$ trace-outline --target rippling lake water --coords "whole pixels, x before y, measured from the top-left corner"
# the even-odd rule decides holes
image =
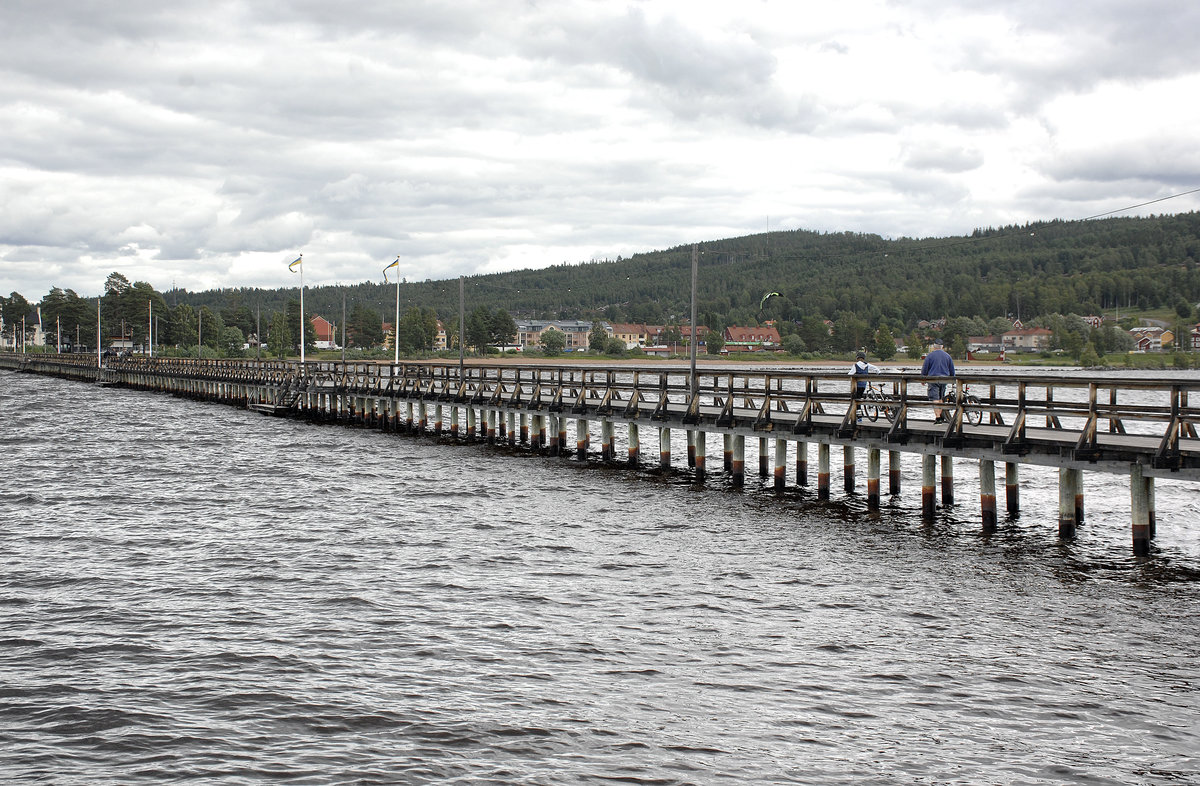
[[[1024,468],[1021,515],[990,536],[980,532],[975,475],[966,462],[959,471],[958,501],[927,526],[920,521],[919,462],[905,460],[904,494],[868,515],[864,494],[842,495],[836,466],[831,503],[817,503],[814,488],[777,493],[752,475],[741,492],[728,484],[710,447],[708,483],[694,484],[686,472],[633,471],[512,450],[278,419],[210,404],[0,371],[0,781],[8,783],[408,784],[415,783],[1183,784],[1200,780],[1200,488],[1158,484],[1158,536],[1150,560],[1131,556],[1127,478],[1086,476],[1088,517],[1073,541],[1058,541],[1056,475]]]

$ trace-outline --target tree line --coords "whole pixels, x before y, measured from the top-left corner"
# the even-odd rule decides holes
[[[1054,221],[978,229],[966,237],[886,239],[874,234],[780,231],[705,242],[698,246],[697,320],[718,335],[727,326],[777,323],[786,346],[800,352],[839,352],[887,344],[886,338],[924,338],[916,328],[921,320],[945,319],[951,332],[994,333],[1001,320],[1050,325],[1061,348],[1080,351],[1081,341],[1097,349],[1122,343],[1116,335],[1078,330],[1077,316],[1167,309],[1177,315],[1177,328],[1195,321],[1200,292],[1200,213],[1079,221]],[[465,345],[473,350],[512,342],[507,323],[520,319],[581,319],[677,326],[688,322],[692,245],[609,260],[465,277]],[[106,333],[144,339],[152,306],[156,319],[155,344],[228,351],[263,332],[279,352],[299,342],[299,291],[295,288],[157,292],[148,284],[113,273],[105,283],[100,303]],[[397,290],[390,284],[366,283],[305,288],[305,311],[335,320],[347,309],[341,336],[350,346],[373,347],[383,342],[381,314],[391,315]],[[452,347],[458,345],[459,281],[404,281],[399,288],[402,314],[396,337],[403,352],[430,349],[438,320],[444,324]],[[44,326],[60,320],[63,337],[94,347],[96,300],[54,287],[40,300]],[[0,301],[6,332],[36,305],[15,292]]]

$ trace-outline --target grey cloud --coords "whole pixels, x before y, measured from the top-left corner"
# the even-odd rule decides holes
[[[918,170],[930,170],[951,173],[959,173],[969,171],[983,165],[984,159],[980,151],[956,146],[947,146],[938,142],[931,142],[920,146],[911,146],[904,158],[905,166]]]

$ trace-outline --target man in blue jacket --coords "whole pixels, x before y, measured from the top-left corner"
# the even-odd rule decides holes
[[[921,371],[921,377],[953,377],[955,373],[953,361],[950,355],[943,348],[943,342],[941,338],[935,338],[933,342],[933,348],[925,357]],[[929,401],[944,402],[946,391],[946,383],[942,382],[927,382]],[[934,406],[935,421],[942,421],[942,408]]]

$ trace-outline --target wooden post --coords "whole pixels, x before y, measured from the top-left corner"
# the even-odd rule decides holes
[[[785,487],[786,477],[787,451],[787,440],[777,438],[775,442],[774,479],[774,487],[776,491],[782,491]]]
[[[671,432],[669,428],[664,427],[660,427],[659,432],[659,437],[660,469],[665,470],[670,469],[671,463]]]
[[[723,470],[728,473],[732,473],[734,460],[733,453],[733,442],[734,438],[732,434],[728,433],[723,433]]]
[[[1075,492],[1071,470],[1063,468],[1059,470],[1059,538],[1073,538],[1075,534],[1075,506],[1074,502]]]
[[[808,484],[808,443],[798,440],[797,444],[795,464],[797,485],[805,488]]]
[[[979,463],[980,483],[980,498],[982,527],[985,532],[995,531],[997,524],[996,497],[995,465],[993,461],[981,459]]]
[[[1082,470],[1076,469],[1070,470],[1072,477],[1072,483],[1074,490],[1074,508],[1075,522],[1077,526],[1084,524],[1084,505],[1083,482],[1083,475]]]
[[[1149,488],[1141,464],[1132,464],[1131,469],[1131,478],[1130,482],[1131,498],[1132,540],[1133,551],[1136,556],[1148,556],[1150,552],[1149,497]]]
[[[1145,479],[1147,498],[1147,508],[1148,536],[1152,539],[1156,537],[1155,489],[1155,482],[1153,477],[1146,477]]]
[[[467,422],[466,433],[466,437],[468,441],[475,441],[477,434],[477,414],[474,407],[468,406],[466,410],[466,418]]]
[[[701,481],[705,479],[706,450],[706,436],[705,432],[699,430],[694,432],[694,458],[696,479]]]
[[[768,468],[769,454],[768,439],[765,437],[759,437],[759,477],[768,477]]]
[[[933,519],[935,511],[935,480],[936,456],[932,454],[922,454],[922,515],[927,521]]]
[[[827,443],[819,443],[818,448],[818,499],[823,501],[829,499],[830,493],[829,485],[830,479],[830,445]]]
[[[576,458],[580,461],[586,461],[589,442],[589,424],[587,420],[581,418],[576,420]]]
[[[606,463],[613,461],[614,457],[614,427],[613,423],[610,419],[604,418],[601,422],[602,460]]]
[[[559,454],[566,455],[568,451],[567,430],[567,418],[562,417],[558,417],[558,436]]]
[[[560,434],[560,427],[561,417],[554,415],[549,415],[547,427],[548,447],[549,456],[559,456],[561,451]]]
[[[639,425],[631,422],[628,426],[628,450],[627,448],[628,463],[632,466],[636,467],[639,463],[640,443]]]
[[[733,452],[731,464],[732,478],[734,486],[740,488],[744,486],[745,470],[745,437],[741,435],[737,435],[732,438],[733,444]]]
[[[950,455],[943,455],[940,457],[941,471],[941,481],[942,503],[945,508],[954,505],[954,491],[953,460]]]
[[[696,432],[692,430],[686,430],[687,440],[687,460],[689,469],[694,469],[696,465]]]
[[[880,450],[876,448],[868,448],[867,496],[868,510],[873,511],[878,511],[880,507],[880,482],[881,460]]]
[[[855,489],[855,453],[852,445],[843,445],[844,461],[844,491],[848,494],[853,493]]]
[[[892,496],[898,496],[901,492],[901,466],[900,453],[897,451],[889,451],[889,494]]]
[[[520,419],[520,427],[519,437],[521,444],[527,444],[529,440],[529,416],[523,412],[519,417]]]
[[[443,430],[443,407],[440,403],[435,405],[434,430],[435,435],[439,435],[440,436]]]
[[[1019,489],[1018,466],[1015,462],[1006,462],[1005,467],[1006,498],[1007,508],[1007,512],[1010,517],[1016,517],[1019,513]]]
[[[454,405],[450,405],[450,429],[452,438],[457,439],[459,436],[460,425],[459,420],[459,408]]]

